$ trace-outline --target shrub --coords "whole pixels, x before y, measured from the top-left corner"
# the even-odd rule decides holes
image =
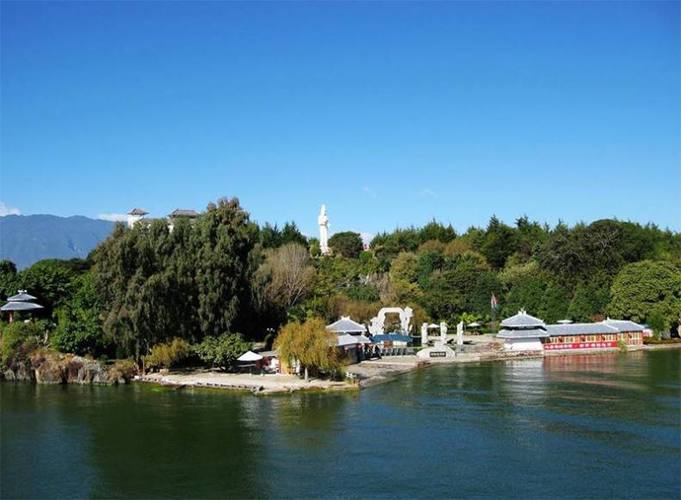
[[[20,321],[16,321],[3,327],[0,339],[0,360],[3,367],[11,367],[16,363],[28,359],[28,355],[40,346],[40,338],[44,331],[44,323],[31,321],[26,323]]]
[[[625,341],[620,339],[617,343],[617,346],[620,352],[627,352],[628,349]]]
[[[157,368],[170,368],[179,366],[188,360],[192,352],[190,344],[183,339],[175,338],[168,342],[159,344],[152,347],[150,353],[144,357],[145,366],[152,369]]]
[[[212,366],[227,369],[231,368],[236,362],[237,358],[251,347],[251,344],[244,340],[241,334],[236,333],[232,334],[224,334],[218,337],[207,336],[200,344],[194,346],[194,353],[198,356],[201,361]]]
[[[137,372],[137,368],[135,364],[132,360],[126,359],[121,360],[117,360],[110,369],[110,378],[118,380],[119,379],[123,379],[126,383],[132,379]]]

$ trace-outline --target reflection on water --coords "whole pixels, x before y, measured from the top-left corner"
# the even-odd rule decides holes
[[[484,496],[523,497],[635,497],[678,498],[680,487],[681,351],[661,351],[562,357],[485,364],[442,366],[421,370],[356,394],[301,394],[267,397],[202,390],[177,390],[144,385],[121,387],[58,387],[0,384],[2,407],[0,489],[1,497],[346,497]]]

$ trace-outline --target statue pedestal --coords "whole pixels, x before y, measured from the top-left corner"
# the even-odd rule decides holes
[[[417,356],[421,359],[426,360],[431,362],[446,361],[453,359],[456,355],[455,351],[448,346],[438,343],[435,346],[426,348],[421,350],[417,352]]]

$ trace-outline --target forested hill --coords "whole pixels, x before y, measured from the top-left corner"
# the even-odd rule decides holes
[[[68,259],[75,258],[83,258],[111,233],[114,223],[109,221],[91,219],[83,216],[61,217],[50,215],[9,215],[0,218],[0,259],[6,259],[15,263],[18,268],[25,268],[40,260],[48,258]]]

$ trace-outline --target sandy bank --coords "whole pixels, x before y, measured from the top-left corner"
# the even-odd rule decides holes
[[[308,382],[295,376],[274,374],[258,375],[225,373],[210,371],[197,371],[193,372],[152,373],[140,378],[140,381],[165,385],[199,387],[206,387],[250,391],[257,394],[289,393],[302,390],[320,390],[325,391],[356,390],[358,386],[352,383],[325,380],[310,378]]]

